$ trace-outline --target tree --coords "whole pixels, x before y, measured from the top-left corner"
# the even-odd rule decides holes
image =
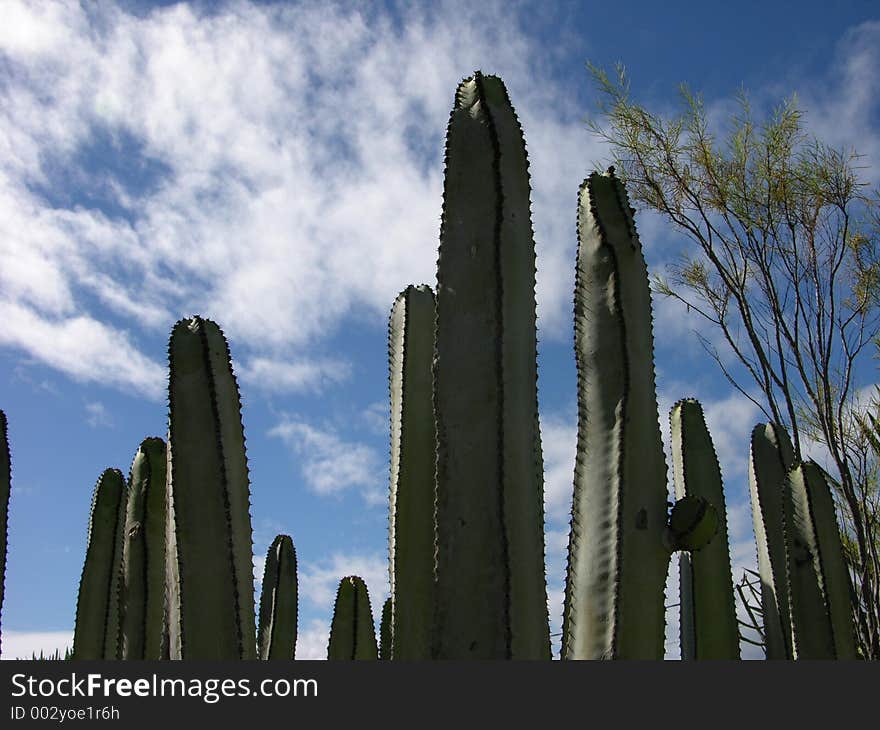
[[[656,291],[680,301],[712,325],[717,337],[699,336],[703,345],[732,385],[772,420],[785,426],[792,435],[797,458],[804,458],[807,446],[817,446],[828,455],[824,466],[833,483],[843,537],[848,545],[859,650],[865,658],[880,659],[880,605],[877,458],[864,424],[865,405],[859,401],[859,388],[870,371],[871,342],[879,347],[878,326],[880,319],[880,192],[870,193],[861,175],[859,155],[834,148],[808,134],[795,97],[782,102],[762,124],[755,121],[746,92],[737,95],[737,111],[717,129],[699,96],[681,86],[682,109],[669,117],[652,113],[632,100],[622,66],[613,82],[601,68],[589,66],[599,91],[599,119],[588,122],[591,130],[608,144],[612,160],[636,204],[659,213],[692,243],[653,283]]]

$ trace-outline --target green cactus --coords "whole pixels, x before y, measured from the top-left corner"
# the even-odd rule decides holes
[[[544,568],[543,515],[543,471],[538,421],[536,376],[535,254],[530,214],[528,164],[521,130],[502,80],[479,72],[459,84],[447,131],[445,180],[437,277],[434,381],[434,402],[437,431],[436,501],[436,603],[432,657],[461,659],[550,658],[550,648]]]
[[[166,444],[161,438],[152,437],[143,440],[135,455],[130,472],[123,540],[120,609],[120,637],[118,643],[119,659],[162,659],[165,599],[166,458]]]
[[[390,660],[392,657],[392,632],[391,628],[392,614],[392,600],[390,596],[383,605],[382,613],[380,623],[379,660]]]
[[[328,660],[374,660],[379,659],[371,608],[367,586],[359,576],[349,576],[341,579],[337,592],[332,619],[328,649]]]
[[[717,518],[714,523],[718,533],[703,549],[682,553],[680,557],[680,640],[682,659],[736,659],[740,658],[739,633],[734,600],[734,591],[730,563],[725,501],[719,464],[700,404],[694,399],[684,399],[675,404],[670,415],[675,495],[679,501],[687,497],[701,498],[711,505]],[[675,509],[670,524],[675,519]]]
[[[252,542],[247,465],[239,396],[226,340],[215,322],[198,317],[178,322],[172,331],[169,347],[169,415],[166,542],[167,556],[166,585],[170,658],[175,659],[256,659]]]
[[[1,617],[4,598],[8,531],[8,509],[11,491],[11,463],[7,427],[7,419],[5,413],[0,409],[0,451],[0,615]]]
[[[298,603],[297,570],[296,555],[292,539],[286,535],[277,535],[268,551],[264,569],[259,613],[258,648],[260,659],[294,659],[297,639]]]
[[[431,631],[434,607],[434,486],[436,431],[434,425],[432,375],[434,313],[434,297],[429,287],[410,286],[397,297],[392,309],[389,324],[389,352],[391,416],[389,555],[391,598],[391,652],[394,659],[428,659],[431,655]]]
[[[794,454],[790,438],[782,426],[772,423],[756,425],[751,435],[749,466],[749,476],[754,532],[756,538],[758,565],[761,582],[762,606],[767,660],[793,659],[787,578],[783,499],[787,473],[793,464]]]
[[[812,460],[792,467],[787,476],[784,509],[793,657],[797,659],[857,659],[852,620],[849,580],[835,514],[832,495],[821,469]]]
[[[562,657],[569,659],[598,658],[663,658],[665,624],[664,591],[671,548],[667,528],[666,464],[661,440],[652,357],[653,349],[651,306],[646,267],[625,190],[609,169],[608,175],[592,174],[580,187],[578,214],[578,244],[575,291],[575,347],[578,376],[578,439],[563,622]]]
[[[119,599],[127,489],[123,475],[118,469],[107,469],[101,475],[94,490],[90,515],[86,556],[79,586],[76,614],[73,654],[76,659],[116,659],[119,634]]]

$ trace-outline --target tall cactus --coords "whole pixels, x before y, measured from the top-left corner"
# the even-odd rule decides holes
[[[787,575],[783,501],[787,473],[793,464],[794,454],[790,438],[782,426],[772,423],[756,425],[751,435],[749,466],[750,493],[760,579],[767,660],[793,659]]]
[[[680,644],[683,659],[736,659],[740,657],[738,628],[730,563],[725,501],[719,464],[700,404],[691,398],[675,403],[670,415],[675,495],[680,500],[686,497],[700,497],[712,505],[719,517],[718,531],[709,544],[700,550],[682,553],[680,557]]]
[[[78,592],[73,653],[75,659],[116,659],[118,652],[120,583],[127,489],[123,475],[118,469],[107,469],[100,476],[94,490],[90,515],[86,555]]]
[[[793,657],[797,659],[853,659],[857,657],[853,628],[848,573],[839,534],[831,492],[820,468],[813,462],[807,461],[792,468],[787,475],[784,507]]]
[[[328,660],[375,660],[379,658],[372,613],[367,586],[359,576],[348,576],[341,580],[338,589],[332,618],[328,650]]]
[[[259,656],[263,660],[286,659],[294,659],[297,639],[298,605],[298,591],[296,555],[292,539],[287,535],[277,535],[268,551],[264,569],[259,614],[258,646]]]
[[[118,644],[119,659],[161,659],[164,625],[165,589],[166,463],[166,444],[161,438],[152,437],[143,440],[135,455],[130,472],[123,540],[120,609],[120,636]]]
[[[437,278],[434,383],[434,401],[437,430],[436,515],[436,602],[433,655],[437,658],[550,658],[550,649],[544,568],[543,517],[543,472],[538,423],[536,375],[535,255],[530,213],[528,164],[521,130],[502,80],[478,72],[459,84],[447,131],[445,179]]]
[[[390,596],[383,605],[380,623],[380,629],[378,653],[379,660],[389,660],[393,657],[391,656],[392,644],[392,631],[391,627],[392,615],[392,600]]]
[[[664,593],[670,549],[666,544],[667,507],[666,466],[660,432],[653,366],[652,314],[646,267],[625,189],[609,169],[608,174],[592,173],[579,189],[578,242],[574,309],[579,418],[572,513],[563,621],[562,658],[663,658],[665,624]]]
[[[431,634],[434,606],[434,486],[436,430],[434,424],[432,374],[434,313],[434,295],[428,286],[410,286],[397,297],[392,309],[389,324],[389,377],[391,414],[389,557],[391,596],[391,652],[394,659],[428,659],[431,655]]]
[[[2,610],[5,592],[6,557],[7,553],[8,529],[8,509],[11,491],[11,462],[8,438],[6,414],[0,409],[0,617],[2,617]]]
[[[233,373],[228,345],[218,326],[209,320],[196,317],[178,322],[172,331],[169,347],[169,418],[166,540],[167,550],[166,585],[170,651],[171,659],[256,659],[256,641],[249,484],[238,389]]]

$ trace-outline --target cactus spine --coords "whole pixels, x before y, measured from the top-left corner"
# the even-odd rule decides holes
[[[670,550],[665,544],[667,515],[666,464],[661,441],[652,358],[653,346],[651,307],[646,267],[625,191],[610,169],[608,175],[592,174],[580,188],[578,214],[578,244],[574,308],[579,420],[572,514],[563,621],[562,658],[662,658],[664,653],[664,590]]]
[[[431,630],[434,606],[434,483],[436,431],[434,426],[432,376],[434,309],[434,297],[429,287],[410,286],[398,296],[392,309],[389,325],[389,352],[391,415],[389,559],[390,568],[392,657],[396,659],[429,659],[431,650]]]
[[[378,652],[368,591],[365,582],[358,576],[349,576],[342,579],[338,587],[331,626],[328,650],[328,660],[378,660]]]
[[[767,659],[793,659],[787,574],[783,500],[787,473],[794,463],[794,453],[789,436],[782,426],[772,423],[756,425],[751,436],[749,467],[749,479],[754,531],[756,539],[759,574],[761,579],[762,605],[764,623]]]
[[[738,628],[730,563],[725,503],[720,468],[713,444],[704,419],[702,408],[696,400],[688,399],[677,402],[670,414],[675,493],[676,498],[699,497],[710,503],[718,514],[718,531],[709,544],[699,550],[683,552],[680,557],[680,593],[681,599],[680,642],[683,659],[736,659],[740,657]]]
[[[116,469],[107,469],[101,475],[94,490],[90,514],[86,556],[79,586],[76,614],[73,655],[77,659],[116,659],[119,634],[119,607],[120,583],[127,489],[122,473]]]
[[[166,447],[162,438],[146,438],[140,445],[135,455],[130,472],[123,541],[120,610],[120,636],[118,644],[119,659],[162,659],[165,599]]]
[[[0,409],[0,615],[1,617],[5,591],[5,580],[8,534],[8,509],[11,491],[11,462],[8,438],[6,414]]]
[[[814,462],[808,461],[789,470],[786,483],[785,516],[786,541],[793,656],[797,659],[853,659],[857,658],[852,621],[848,574],[839,535],[831,492],[820,468]]]
[[[296,555],[292,539],[286,535],[278,535],[273,541],[267,553],[262,586],[259,615],[258,648],[260,659],[294,659],[297,638],[298,601]]]
[[[459,84],[447,131],[445,179],[437,278],[434,381],[434,401],[437,430],[436,513],[436,603],[433,654],[434,658],[549,658],[550,650],[543,554],[543,472],[538,425],[536,373],[535,256],[530,214],[528,164],[521,130],[501,79],[477,73]]]
[[[252,542],[247,465],[238,389],[232,370],[228,345],[218,326],[209,320],[196,317],[178,322],[172,331],[169,347],[169,403],[170,409],[167,493],[168,514],[166,539],[167,551],[166,585],[171,658],[224,659],[256,659]]]

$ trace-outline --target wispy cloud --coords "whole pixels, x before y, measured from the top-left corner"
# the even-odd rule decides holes
[[[335,359],[312,360],[302,357],[296,358],[292,361],[271,359],[264,357],[255,357],[245,362],[237,371],[241,380],[264,390],[276,392],[319,392],[328,385],[345,381],[350,377],[352,369],[350,363]]]
[[[338,4],[265,5],[247,2],[222,4],[208,13],[185,3],[135,16],[109,4],[86,9],[75,3],[38,4],[12,1],[5,6],[0,42],[6,76],[0,94],[0,255],[10,264],[0,276],[0,304],[28,321],[1,341],[73,376],[158,393],[156,370],[119,323],[125,322],[157,336],[181,313],[200,312],[217,320],[243,351],[253,353],[247,372],[295,391],[344,379],[345,366],[296,357],[303,348],[332,335],[350,315],[382,324],[393,297],[408,282],[433,280],[441,205],[443,136],[456,82],[475,68],[502,74],[524,125],[532,163],[534,224],[539,248],[538,297],[543,335],[567,336],[569,296],[558,281],[572,278],[574,192],[593,153],[573,96],[548,77],[534,84],[544,54],[502,4],[440,3],[429,11],[414,5],[401,8],[406,20],[396,28],[381,15]],[[86,321],[127,354],[127,367],[107,366],[84,348],[78,357],[56,356],[43,345],[43,333]],[[267,349],[293,355],[285,367]]]
[[[338,585],[342,578],[351,575],[358,575],[364,580],[367,586],[374,618],[378,617],[385,599],[390,592],[387,559],[377,554],[366,555],[338,553],[325,560],[304,564],[300,567],[299,576],[300,595],[315,607],[327,612],[328,617],[332,612]]]
[[[57,651],[63,656],[67,648],[72,648],[73,642],[73,631],[60,631],[26,632],[4,630],[2,637],[2,659],[30,659],[33,654],[39,656],[41,652],[45,655],[52,655]]]
[[[384,500],[381,485],[385,473],[383,460],[374,449],[364,444],[345,440],[336,431],[329,427],[319,428],[298,418],[286,416],[281,422],[269,431],[269,435],[281,439],[290,446],[299,459],[300,471],[307,485],[317,494],[324,496],[339,495],[350,489],[358,489],[370,505]]]
[[[85,404],[85,408],[87,415],[86,422],[93,428],[103,427],[106,428],[112,427],[114,423],[112,416],[103,403],[99,402],[90,402]]]

